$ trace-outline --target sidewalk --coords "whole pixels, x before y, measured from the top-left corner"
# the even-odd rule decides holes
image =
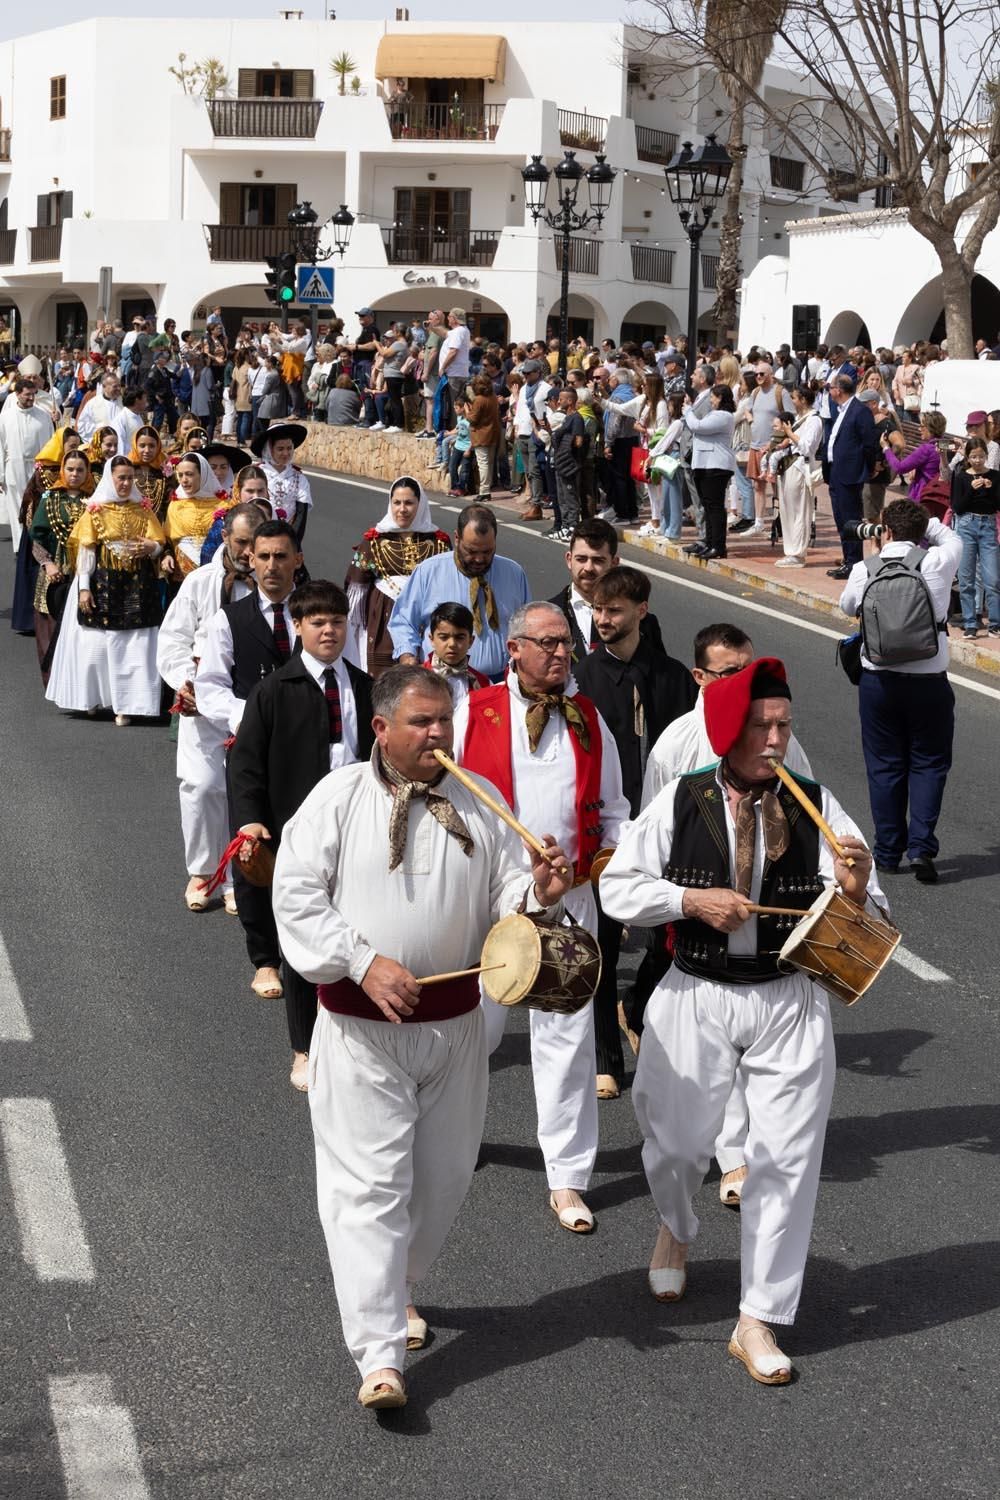
[[[705,563],[688,556],[682,548],[696,538],[694,528],[686,527],[682,544],[672,544],[660,539],[639,536],[638,528],[620,530],[623,542],[699,571],[708,579],[714,574],[831,616],[831,627],[842,628],[845,635],[850,633],[855,623],[841,613],[838,603],[844,583],[827,577],[827,569],[840,565],[841,551],[833,520],[827,487],[819,485],[815,546],[809,550],[804,569],[775,568],[775,563],[783,556],[780,540],[772,548],[769,534],[746,541],[740,536],[728,538],[727,559]],[[952,624],[949,630],[951,662],[1000,677],[1000,641],[987,638],[984,632],[974,643],[963,640],[960,628]],[[517,509],[513,502],[491,502],[499,512]],[[552,523],[548,520],[537,523],[540,531]]]

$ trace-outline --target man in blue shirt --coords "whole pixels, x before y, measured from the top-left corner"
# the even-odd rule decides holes
[[[531,599],[527,577],[518,562],[496,555],[497,525],[494,513],[486,505],[472,504],[460,511],[456,527],[454,553],[443,553],[417,564],[396,601],[389,625],[396,660],[403,665],[416,663],[429,653],[427,630],[431,615],[440,604],[452,602],[466,605],[473,614],[475,633],[469,664],[495,681],[500,680],[507,664],[507,627],[513,612]]]

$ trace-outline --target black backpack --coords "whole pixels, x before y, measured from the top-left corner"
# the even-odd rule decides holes
[[[873,666],[885,668],[931,659],[938,654],[940,634],[946,631],[946,623],[937,621],[934,605],[925,579],[920,571],[926,552],[915,544],[901,557],[872,556],[864,561],[869,576],[864,588],[859,611],[864,653]]]

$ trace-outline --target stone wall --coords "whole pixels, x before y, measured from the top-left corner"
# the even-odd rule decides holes
[[[447,491],[447,471],[426,468],[433,459],[436,447],[434,442],[404,433],[373,432],[362,428],[338,427],[309,422],[306,442],[296,452],[296,462],[305,467],[315,467],[389,483],[400,475],[407,474],[418,480],[428,491]]]

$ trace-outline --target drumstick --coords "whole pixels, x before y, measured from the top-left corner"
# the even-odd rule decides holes
[[[801,918],[807,915],[807,911],[796,909],[771,907],[748,902],[743,902],[750,912],[758,915],[775,916],[795,916]]]
[[[475,967],[458,971],[453,971],[419,978],[415,981],[421,985],[428,985],[486,972],[506,967],[504,963]]]
[[[518,834],[527,845],[544,858],[550,859],[550,850],[523,826],[504,805],[498,802],[444,753],[439,749],[435,749],[433,753],[436,759],[477,798],[492,810],[495,814]],[[571,872],[564,866],[558,870],[559,875],[566,876]]]
[[[831,849],[849,868],[853,868],[855,861],[846,855],[831,827],[810,799],[786,770],[781,762],[772,757],[768,757],[769,763],[777,775],[799,803],[821,832]]]

